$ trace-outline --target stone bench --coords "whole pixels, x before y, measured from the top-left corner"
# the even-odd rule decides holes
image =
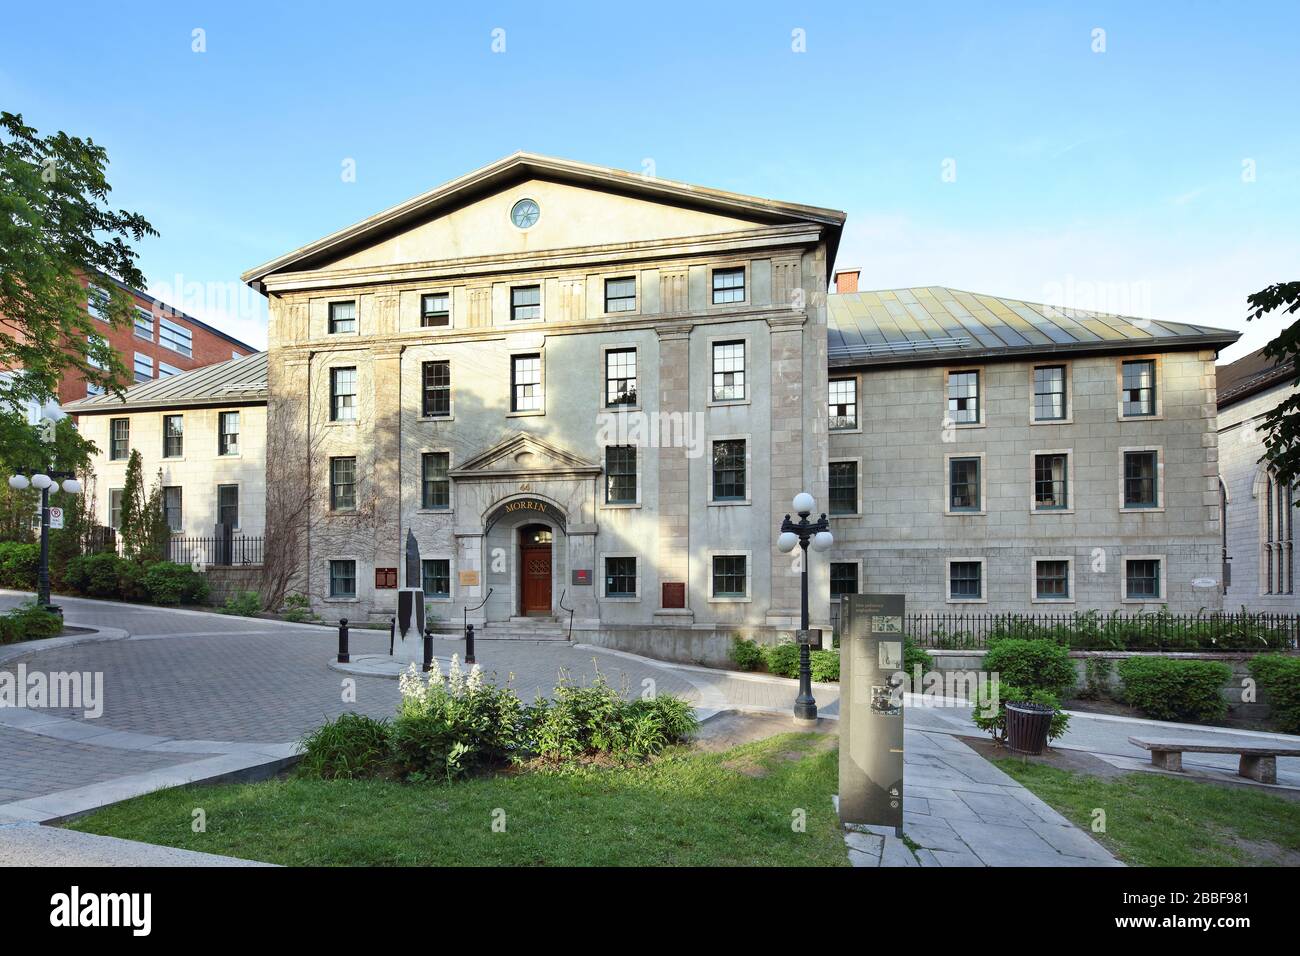
[[[1277,784],[1276,761],[1277,756],[1300,757],[1300,747],[1270,746],[1214,745],[1179,741],[1151,741],[1129,736],[1128,743],[1150,751],[1152,766],[1174,772],[1182,772],[1182,754],[1186,752],[1240,754],[1239,775],[1267,784]]]

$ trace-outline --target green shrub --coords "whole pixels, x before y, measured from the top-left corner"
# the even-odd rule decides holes
[[[912,637],[906,637],[904,647],[904,669],[909,677],[913,677],[918,664],[923,675],[933,669],[933,661],[928,652]]]
[[[1049,639],[1028,639],[1004,637],[991,643],[982,665],[984,670],[998,673],[1001,684],[1029,691],[1041,690],[1056,697],[1065,695],[1075,684],[1075,672],[1068,648]]]
[[[738,670],[745,671],[757,671],[763,666],[763,655],[762,651],[755,641],[735,635],[732,640],[731,657]]]
[[[37,585],[40,552],[39,544],[7,541],[0,543],[0,588],[19,590],[34,590]]]
[[[319,620],[318,616],[310,610],[310,600],[307,596],[302,594],[293,593],[285,596],[284,600],[283,613],[286,620],[296,623]]]
[[[245,591],[227,598],[222,608],[219,609],[220,613],[241,616],[254,617],[258,615],[263,607],[260,595],[254,591]]]
[[[124,566],[130,563],[110,552],[78,556],[70,559],[64,573],[66,586],[75,592],[89,597],[116,599],[122,597],[122,578]]]
[[[1227,703],[1221,693],[1221,688],[1231,677],[1231,667],[1217,662],[1151,657],[1133,657],[1121,661],[1117,669],[1123,684],[1123,699],[1150,717],[1162,720],[1208,721],[1222,719],[1227,713]]]
[[[0,645],[14,643],[20,641],[41,639],[56,636],[62,631],[63,623],[60,617],[29,602],[0,615]]]
[[[1293,734],[1300,733],[1300,657],[1280,654],[1256,656],[1249,664],[1250,674],[1267,694],[1270,714],[1282,732]]]
[[[765,666],[768,671],[777,675],[790,678],[798,677],[799,669],[799,644],[790,642],[763,647],[762,652]]]
[[[209,588],[205,576],[186,565],[163,561],[148,565],[142,579],[144,589],[152,603],[160,605],[199,604],[207,600]]]
[[[384,771],[389,762],[391,726],[387,720],[377,720],[358,713],[345,713],[305,736],[301,745],[303,755],[297,771],[304,776],[323,779],[351,779],[374,776]]]
[[[1075,696],[1081,699],[1096,700],[1108,696],[1109,691],[1109,679],[1113,669],[1113,662],[1110,658],[1094,657],[1089,657],[1084,659],[1084,684],[1075,689]]]
[[[975,707],[972,714],[973,721],[978,728],[989,733],[995,740],[1006,741],[1006,702],[1029,702],[1052,707],[1054,712],[1049,727],[1048,740],[1055,740],[1064,734],[1068,728],[1069,716],[1061,710],[1059,700],[1055,695],[1042,689],[1031,690],[1004,683],[999,683],[996,711],[988,714],[982,706]]]
[[[840,654],[838,650],[823,649],[811,651],[810,656],[811,679],[816,682],[834,682],[840,679]]]
[[[152,600],[146,582],[147,566],[133,560],[119,559],[117,566],[118,582],[118,597],[125,601],[145,603]]]

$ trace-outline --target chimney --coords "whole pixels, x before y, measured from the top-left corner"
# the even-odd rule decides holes
[[[858,291],[858,282],[861,270],[855,266],[834,271],[833,276],[836,294],[853,293]]]

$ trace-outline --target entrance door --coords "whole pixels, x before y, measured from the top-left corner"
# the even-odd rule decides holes
[[[552,531],[546,526],[531,525],[520,530],[520,543],[521,613],[526,616],[549,616],[552,609]]]

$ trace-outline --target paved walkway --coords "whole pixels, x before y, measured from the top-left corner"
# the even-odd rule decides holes
[[[103,713],[94,719],[77,709],[0,709],[0,864],[8,860],[5,825],[54,820],[160,787],[271,772],[291,756],[301,736],[345,710],[390,717],[399,699],[396,680],[335,670],[336,630],[321,627],[61,597],[67,623],[104,629],[97,638],[69,638],[0,647],[0,671],[87,672],[103,677]],[[551,693],[561,674],[581,683],[601,673],[614,685],[638,696],[646,688],[687,696],[706,714],[726,709],[789,712],[796,691],[792,681],[664,663],[593,647],[479,640],[476,655],[487,674],[509,681],[524,700]],[[1033,797],[951,736],[974,734],[966,708],[906,707],[909,828],[932,826],[942,817],[974,856],[985,861],[979,834],[998,834],[929,808],[963,810],[926,791],[953,772],[967,779],[947,779],[948,787],[985,827],[1007,826],[976,794],[991,785],[1030,808],[1043,824],[1060,822],[1033,805]],[[1138,762],[1146,755],[1127,744],[1127,736],[1151,731],[1152,722],[1125,722],[1079,717],[1064,744]],[[354,628],[350,639],[354,656],[387,654],[387,633]],[[816,684],[815,692],[823,717],[838,717],[838,687]],[[1018,826],[1027,848],[1040,853],[1044,845],[1072,857],[1030,826]],[[934,861],[961,862],[962,848],[935,841]],[[1279,780],[1300,782],[1300,760],[1279,760]],[[444,664],[454,652],[463,655],[462,641],[439,641],[434,652]],[[20,603],[26,596],[0,591],[0,609]],[[1206,754],[1210,767],[1226,763]]]

